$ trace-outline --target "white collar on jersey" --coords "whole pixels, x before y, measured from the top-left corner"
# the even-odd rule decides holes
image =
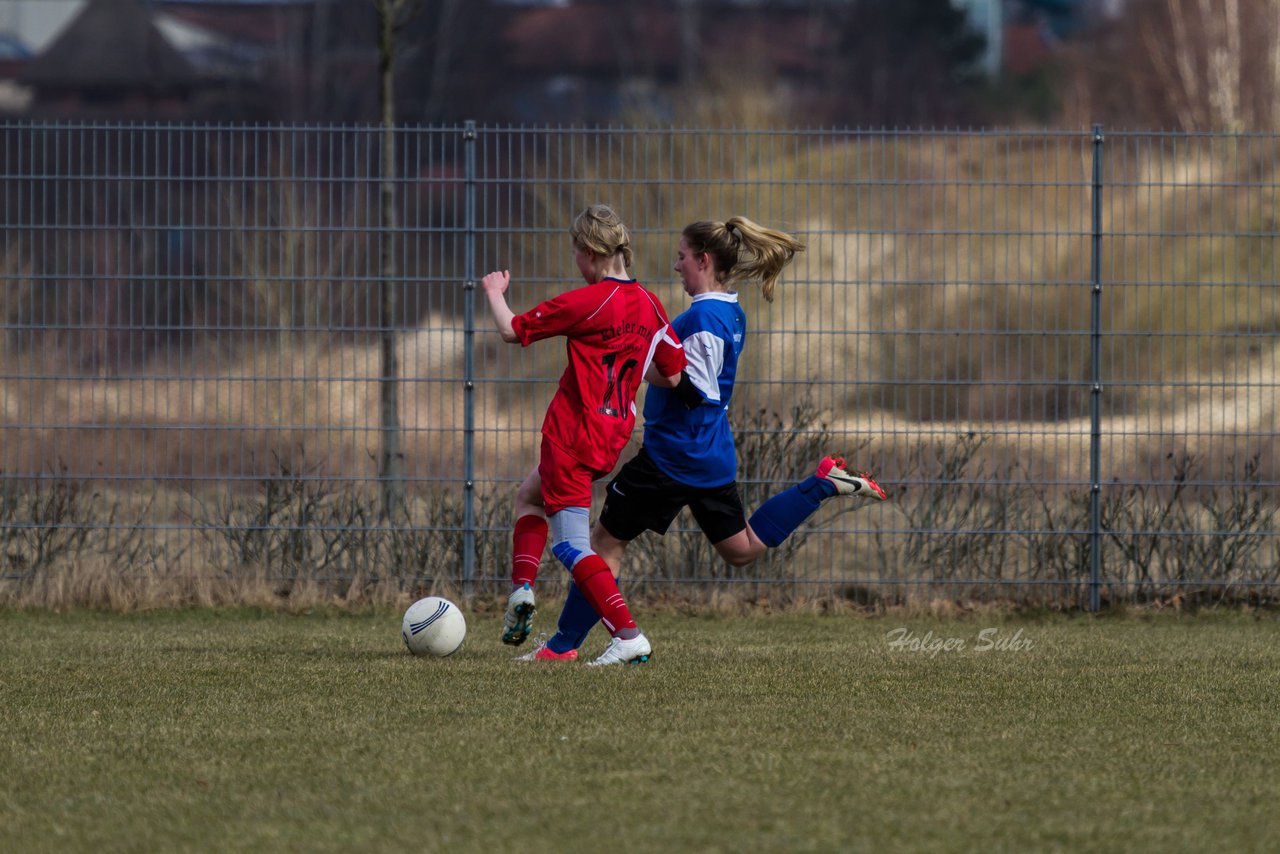
[[[737,292],[730,293],[726,292],[708,291],[692,297],[691,302],[695,302],[705,300],[716,300],[735,303],[739,302]]]

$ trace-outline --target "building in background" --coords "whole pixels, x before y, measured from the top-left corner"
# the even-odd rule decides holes
[[[945,0],[893,0],[906,11],[888,16],[880,4],[845,0],[425,0],[402,33],[397,55],[397,113],[406,124],[460,121],[609,122],[637,109],[661,118],[675,102],[719,74],[719,85],[750,85],[790,106],[793,119],[863,123],[963,119],[961,112],[936,111],[956,101],[930,95],[956,66],[946,58],[921,71],[919,49],[939,35],[935,28],[912,43],[910,28],[945,17]],[[378,120],[378,28],[371,0],[0,0],[0,115],[176,117],[213,120],[373,122]],[[1039,68],[1090,13],[1120,8],[1122,0],[948,0],[983,42],[976,60],[966,58],[960,71],[990,79]],[[872,77],[883,94],[873,105],[849,97]],[[896,98],[920,103],[907,118],[882,110]],[[887,93],[895,77],[905,93]],[[906,7],[929,10],[918,17]]]
[[[203,82],[195,69],[158,29],[144,0],[88,0],[19,73],[16,82],[32,91],[31,112],[42,117],[65,118],[186,118]]]
[[[305,72],[292,49],[303,39],[317,7],[329,8],[336,0],[0,0],[0,114],[42,117],[266,120],[274,117],[269,90]]]

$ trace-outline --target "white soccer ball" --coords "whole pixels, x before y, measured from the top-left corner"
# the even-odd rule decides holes
[[[466,621],[458,607],[448,600],[437,596],[430,596],[414,602],[406,611],[402,621],[402,636],[409,651],[417,656],[445,657],[455,652],[462,646],[466,633]]]

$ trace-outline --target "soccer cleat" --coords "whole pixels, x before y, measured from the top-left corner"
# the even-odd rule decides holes
[[[856,495],[876,500],[887,500],[888,496],[869,474],[865,472],[851,473],[845,469],[846,463],[843,458],[827,456],[819,464],[816,476],[830,482],[837,489],[837,494]]]
[[[587,666],[600,666],[618,664],[641,664],[648,661],[652,652],[651,646],[644,634],[641,633],[634,638],[629,639],[613,638],[609,645],[601,656],[593,661],[589,662]]]
[[[561,653],[557,653],[551,650],[547,644],[547,638],[544,633],[537,639],[535,649],[516,657],[515,661],[529,662],[538,661],[576,661],[579,657],[577,649],[571,649]]]
[[[502,638],[504,644],[518,646],[525,641],[531,630],[533,617],[536,611],[534,594],[529,584],[525,584],[510,593],[504,619],[504,627]]]

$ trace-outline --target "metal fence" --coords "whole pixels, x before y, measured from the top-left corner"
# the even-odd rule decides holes
[[[688,303],[671,268],[680,229],[690,221],[742,215],[795,233],[808,247],[786,271],[776,303],[742,292],[751,327],[733,411],[747,508],[809,473],[823,453],[836,450],[877,473],[893,500],[862,508],[832,500],[788,542],[745,570],[724,566],[686,516],[665,539],[647,535],[631,548],[624,572],[633,589],[886,602],[938,596],[1082,605],[1155,598],[1272,601],[1280,584],[1276,378],[1280,338],[1276,222],[1280,137],[1077,132],[960,132],[488,127],[399,128],[388,181],[380,128],[159,126],[8,123],[0,126],[3,448],[0,512],[3,579],[25,585],[59,572],[223,580],[247,576],[290,583],[494,586],[507,578],[513,489],[534,464],[541,418],[563,364],[563,347],[549,341],[526,348],[501,344],[474,284],[488,269],[509,268],[516,311],[578,283],[566,230],[576,211],[597,200],[617,207],[634,231],[637,274],[676,316]],[[563,575],[547,556],[543,577]]]

